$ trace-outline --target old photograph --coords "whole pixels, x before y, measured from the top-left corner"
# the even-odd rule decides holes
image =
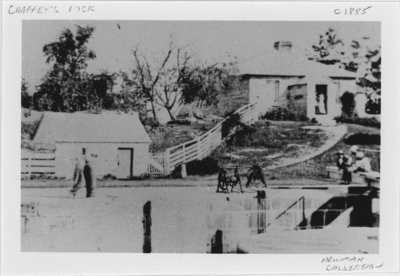
[[[379,254],[380,241],[381,103],[381,23],[372,21],[236,21],[24,20],[22,24],[21,120],[21,252],[187,253],[302,254]]]

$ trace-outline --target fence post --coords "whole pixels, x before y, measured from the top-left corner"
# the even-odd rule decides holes
[[[197,155],[197,160],[201,160],[202,159],[201,146],[201,142],[200,138],[201,137],[197,138],[197,149],[198,155],[197,153],[198,157]]]
[[[142,252],[145,253],[151,253],[152,249],[151,244],[151,227],[152,223],[151,218],[151,201],[147,201],[143,207],[143,219],[142,219],[144,234]]]
[[[219,230],[218,229],[212,238],[211,241],[211,253],[215,254],[215,253],[219,254],[223,253],[223,231]]]
[[[257,230],[258,234],[263,233],[265,232],[266,228],[266,194],[264,190],[257,190]]]
[[[27,161],[29,162],[26,163],[26,167],[28,174],[28,179],[31,179],[31,164],[32,160],[31,162],[31,157],[28,157]]]
[[[183,154],[182,159],[183,157],[182,162],[183,163],[185,163],[186,154],[185,151],[185,143],[183,143],[182,146],[182,152]]]

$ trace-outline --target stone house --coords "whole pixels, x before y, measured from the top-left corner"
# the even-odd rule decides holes
[[[327,65],[308,60],[293,54],[291,50],[292,46],[291,42],[280,41],[273,44],[276,51],[275,55],[257,57],[238,64],[239,74],[241,81],[240,89],[225,97],[221,97],[220,106],[240,106],[249,103],[256,103],[259,115],[263,115],[274,106],[285,106],[303,113],[310,119],[314,118],[319,122],[326,124],[333,123],[333,118],[341,114],[341,106],[340,97],[346,90],[355,94],[356,88],[356,74],[336,67],[332,65]]]

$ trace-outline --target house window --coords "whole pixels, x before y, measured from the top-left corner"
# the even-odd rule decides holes
[[[275,81],[274,85],[275,93],[275,102],[278,102],[279,100],[279,81]]]
[[[297,95],[293,97],[295,98],[293,99],[298,100],[303,98],[303,95]]]
[[[86,155],[86,148],[82,148],[82,155]]]

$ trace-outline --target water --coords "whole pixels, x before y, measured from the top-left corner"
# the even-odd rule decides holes
[[[214,187],[166,188],[104,188],[96,190],[96,197],[90,199],[83,198],[72,199],[65,195],[65,189],[23,189],[22,197],[23,201],[38,202],[39,216],[29,217],[28,222],[22,221],[26,230],[22,237],[22,251],[99,252],[125,252],[178,253],[211,253],[211,251],[236,252],[240,241],[274,231],[279,232],[299,229],[320,228],[350,205],[355,206],[354,220],[355,226],[365,223],[367,216],[363,219],[363,210],[372,204],[367,200],[355,200],[361,196],[349,196],[341,190],[266,189],[266,198],[256,198],[256,191],[229,194],[215,193]],[[143,221],[149,218],[149,212],[151,216],[151,223],[144,226]],[[151,208],[143,208],[150,201]]]

